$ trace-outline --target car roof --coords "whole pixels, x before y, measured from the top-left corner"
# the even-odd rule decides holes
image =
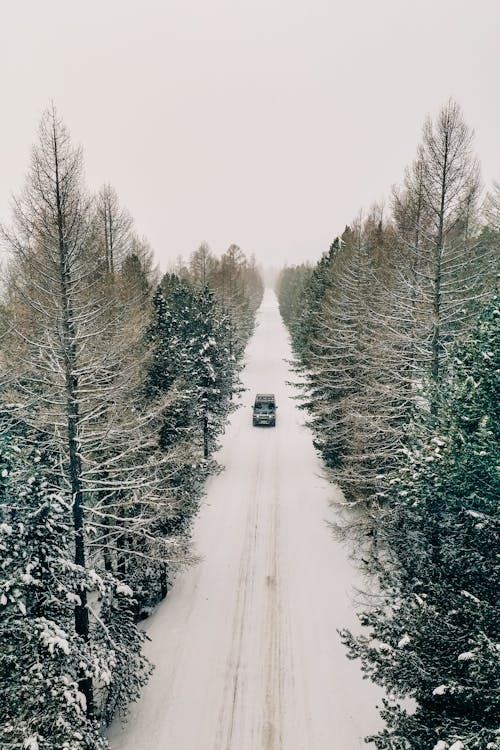
[[[271,401],[272,403],[275,399],[275,394],[265,393],[257,393],[256,396],[256,400],[267,401]]]

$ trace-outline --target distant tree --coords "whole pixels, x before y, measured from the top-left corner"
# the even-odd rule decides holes
[[[284,268],[277,278],[276,285],[276,290],[279,303],[280,313],[291,334],[293,344],[295,344],[296,328],[306,302],[305,288],[308,283],[313,270],[311,266],[307,264]]]
[[[481,265],[485,270],[485,287],[487,290],[493,288],[498,291],[498,287],[500,260],[500,181],[494,181],[492,189],[487,194],[483,209],[483,218],[485,223],[482,228],[478,243],[478,254],[481,259]]]
[[[189,264],[189,269],[190,279],[195,288],[202,291],[210,283],[214,273],[217,262],[211,252],[207,243],[202,243],[196,251],[191,256]]]
[[[154,264],[152,250],[147,240],[141,239],[134,233],[132,232],[128,251],[123,257],[120,270],[120,276],[124,281],[127,288],[141,308],[149,310],[149,306],[153,292],[158,281],[158,271]]]
[[[226,317],[229,325],[229,341],[230,355],[238,361],[240,359],[247,341],[253,330],[255,319],[255,314],[262,298],[263,286],[261,278],[253,260],[250,264],[240,247],[233,243],[217,262],[208,281],[208,286],[215,295],[223,317]]]
[[[320,319],[323,300],[328,287],[328,273],[339,249],[339,243],[337,238],[330,247],[328,252],[323,254],[310,275],[304,287],[304,306],[297,320],[293,330],[294,346],[306,367],[309,363],[314,341],[316,337],[318,323]]]
[[[190,284],[194,288],[201,292],[208,286],[216,298],[219,320],[225,319],[229,326],[229,341],[230,353],[236,362],[240,361],[247,342],[254,329],[256,313],[263,297],[263,281],[254,257],[248,258],[238,245],[232,244],[220,258],[215,257],[206,243],[202,243],[198,249],[192,254],[188,266],[183,265],[181,260],[176,266],[174,275]]]
[[[99,248],[104,260],[106,271],[111,274],[120,267],[123,260],[130,251],[132,219],[129,213],[120,206],[117,193],[111,185],[107,184],[101,188],[97,198],[96,219]]]

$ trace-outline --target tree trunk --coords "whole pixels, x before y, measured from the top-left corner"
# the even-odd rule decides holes
[[[69,292],[71,280],[68,254],[65,239],[65,231],[59,175],[58,144],[55,122],[53,122],[53,144],[56,182],[55,183],[56,194],[59,259],[61,290],[62,326],[65,369],[66,397],[67,435],[69,462],[69,476],[73,503],[72,507],[75,538],[75,564],[85,569],[85,553],[83,495],[81,481],[81,461],[78,449],[79,410],[77,397],[78,383],[76,372],[76,359],[77,355],[72,307]],[[78,586],[76,591],[79,601],[74,610],[75,632],[86,642],[89,638],[89,617],[87,603],[87,590],[82,586]],[[92,678],[86,675],[82,667],[79,678],[79,689],[85,698],[87,716],[92,717],[94,713],[93,690]]]
[[[203,437],[204,455],[204,459],[208,458],[209,454],[209,440],[208,421],[208,417],[205,415],[203,419]]]
[[[444,237],[444,220],[446,200],[448,163],[448,134],[445,134],[445,149],[443,157],[443,163],[441,181],[441,186],[440,205],[438,217],[438,231],[436,239],[434,255],[434,275],[433,298],[433,329],[431,345],[431,374],[434,381],[438,382],[441,375],[440,367],[441,339],[441,284],[442,278],[441,267]]]

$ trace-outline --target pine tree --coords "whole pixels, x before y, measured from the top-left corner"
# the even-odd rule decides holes
[[[195,333],[190,346],[194,366],[192,377],[197,389],[197,411],[199,420],[202,425],[204,458],[208,458],[215,450],[218,436],[221,432],[227,416],[233,391],[236,357],[231,343],[233,334],[232,324],[228,316],[218,315],[216,299],[208,287],[203,290],[198,299],[198,308],[195,323]]]
[[[499,747],[498,720],[500,709],[500,632],[498,612],[498,586],[500,579],[498,548],[500,525],[498,498],[500,487],[498,469],[500,458],[500,313],[497,297],[483,312],[468,342],[459,347],[451,363],[446,398],[442,392],[433,397],[438,406],[435,415],[427,411],[416,425],[392,491],[392,509],[385,519],[383,541],[386,551],[385,569],[380,575],[381,603],[360,618],[370,635],[357,638],[344,631],[351,658],[360,658],[366,673],[396,699],[410,697],[416,702],[416,711],[409,711],[389,699],[382,713],[388,728],[372,739],[378,748],[458,748],[484,750]]]
[[[332,479],[340,484],[349,502],[383,502],[384,484],[394,467],[396,453],[402,442],[402,425],[409,419],[408,391],[405,372],[406,355],[401,344],[401,337],[393,318],[395,281],[392,226],[383,224],[380,210],[375,207],[366,220],[356,220],[332,246],[328,264],[318,263],[318,276],[322,285],[321,303],[309,324],[306,379],[307,385],[306,408],[310,411],[315,444],[332,473]]]
[[[159,446],[163,451],[175,449],[181,458],[172,468],[171,479],[178,501],[176,505],[177,511],[170,520],[169,529],[187,530],[191,518],[197,507],[197,502],[207,470],[203,460],[201,437],[197,414],[197,393],[195,381],[190,377],[193,367],[190,345],[194,335],[194,318],[196,314],[196,295],[186,282],[171,274],[165,274],[153,298],[153,316],[147,334],[152,350],[152,355],[145,385],[146,397],[153,400],[167,393],[171,394],[170,403],[162,411],[159,439]]]
[[[106,747],[94,719],[88,717],[85,697],[80,689],[82,673],[89,678],[107,681],[112,666],[112,657],[104,650],[94,648],[82,635],[74,633],[73,614],[79,599],[75,591],[96,591],[94,573],[72,563],[73,531],[71,521],[71,502],[66,492],[52,488],[43,471],[40,453],[3,434],[0,441],[0,702],[2,707],[0,725],[0,744],[5,750],[23,748],[51,750],[55,747],[86,750]]]
[[[236,368],[236,357],[231,352],[232,329],[228,314],[224,314],[211,290],[207,287],[197,293],[186,281],[167,273],[155,295],[155,321],[150,330],[150,336],[154,343],[154,352],[147,387],[149,393],[162,393],[173,387],[177,383],[179,395],[172,408],[165,413],[161,434],[163,445],[178,440],[183,430],[189,434],[189,440],[195,445],[200,445],[205,460],[212,455],[229,410],[230,400],[233,393]]]

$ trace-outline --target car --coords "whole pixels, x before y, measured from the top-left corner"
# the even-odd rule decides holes
[[[276,408],[275,395],[271,393],[257,393],[255,399],[253,410],[253,426],[276,426]]]

